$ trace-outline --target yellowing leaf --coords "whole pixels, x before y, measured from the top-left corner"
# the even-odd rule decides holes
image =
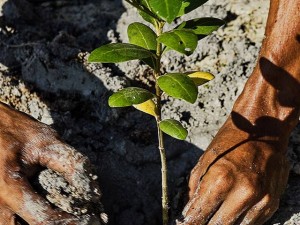
[[[156,117],[158,113],[157,114],[157,109],[156,105],[153,100],[152,101],[151,99],[147,101],[140,104],[134,105],[133,106],[137,109],[141,111],[151,115],[155,117]]]
[[[211,80],[212,80],[216,77],[212,74],[207,72],[191,72],[193,73],[189,73],[188,76],[192,79],[196,86],[199,86],[204,84]]]

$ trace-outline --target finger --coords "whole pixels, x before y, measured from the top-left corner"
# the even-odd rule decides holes
[[[270,203],[268,208],[267,206],[266,209],[262,211],[262,212],[255,222],[252,224],[259,225],[265,224],[265,222],[269,220],[277,210],[279,206],[279,200],[275,201],[274,203]]]
[[[204,155],[199,160],[198,162],[191,172],[189,183],[189,192],[188,194],[190,200],[195,193],[200,182],[202,171],[202,163]]]
[[[225,172],[217,174],[207,174],[208,177],[214,177],[213,181],[211,179],[204,177],[196,191],[193,197],[189,202],[185,208],[183,212],[184,218],[183,225],[201,225],[206,223],[217,210],[231,189],[232,183],[233,182],[232,177]]]
[[[235,224],[238,219],[242,213],[253,205],[253,203],[257,198],[256,193],[255,195],[256,190],[255,189],[248,186],[244,186],[246,187],[244,188],[239,187],[237,190],[233,190],[227,197],[227,199],[223,202],[221,206],[209,222],[209,224],[215,224],[217,225],[226,224],[230,225]]]
[[[89,161],[87,157],[78,152],[72,147],[64,143],[58,139],[56,133],[52,130],[47,127],[43,129],[38,129],[43,131],[37,135],[26,145],[22,161],[25,167],[39,164],[43,166],[47,167],[59,173],[74,187],[81,198],[90,201],[98,202],[101,195],[100,190],[96,181],[94,180],[98,177],[91,172],[91,166]]]
[[[279,201],[271,202],[271,199],[269,195],[266,195],[257,203],[253,206],[245,213],[239,219],[237,223],[243,225],[261,224],[257,221],[262,219],[259,218],[264,216],[262,215],[269,214],[270,208],[270,206],[274,207],[275,209],[276,210],[278,206],[279,202],[278,204]]]
[[[202,177],[207,171],[209,163],[211,160],[212,159],[207,160],[207,158],[210,158],[206,156],[210,154],[210,151],[205,151],[203,155],[200,158],[198,162],[191,172],[189,183],[189,191],[188,195],[190,200],[195,193],[198,187]]]
[[[11,210],[5,207],[1,206],[0,207],[0,225],[15,225],[17,224],[16,220],[15,215]]]
[[[69,222],[75,224],[78,219],[66,213],[53,210],[48,202],[36,193],[35,193],[30,185],[24,177],[19,179],[10,179],[6,184],[3,190],[8,190],[0,193],[0,197],[7,207],[18,215],[28,223],[31,224],[46,224],[49,222],[53,221],[57,222],[62,221]]]
[[[38,160],[40,164],[62,174],[69,183],[76,188],[78,193],[82,194],[85,200],[89,200],[93,199],[94,201],[98,201],[100,196],[100,191],[98,186],[95,180],[98,177],[91,172],[91,166],[88,158],[77,151],[72,147],[63,143],[58,140],[56,140],[41,149],[39,155]]]

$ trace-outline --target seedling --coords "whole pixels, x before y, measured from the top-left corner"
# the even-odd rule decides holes
[[[210,34],[224,24],[222,20],[214,18],[198,18],[182,22],[172,30],[164,31],[165,22],[170,23],[197,8],[209,0],[124,0],[136,8],[144,20],[149,23],[149,26],[138,22],[134,22],[128,26],[128,32],[129,43],[113,43],[102,46],[94,50],[90,55],[88,60],[89,62],[116,63],[138,59],[149,65],[153,70],[155,81],[155,94],[149,91],[138,87],[131,87],[125,88],[115,93],[109,97],[108,103],[110,107],[123,107],[132,106],[141,111],[151,115],[156,119],[158,135],[158,147],[161,159],[162,183],[162,211],[163,225],[168,225],[168,195],[166,155],[164,145],[163,136],[163,132],[177,139],[185,140],[188,133],[181,123],[173,119],[162,119],[161,111],[162,107],[161,99],[163,94],[182,99],[192,104],[197,100],[198,91],[197,87],[215,78],[211,73],[198,71],[190,71],[183,73],[167,73],[163,74],[161,70],[161,58],[168,50],[173,50],[186,55],[192,54],[196,48],[199,40]]]

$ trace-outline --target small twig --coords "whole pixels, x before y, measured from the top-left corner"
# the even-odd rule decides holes
[[[168,207],[169,202],[168,197],[168,192],[167,173],[168,175],[167,167],[166,152],[165,152],[163,136],[162,130],[160,128],[159,124],[161,121],[161,106],[162,108],[161,101],[162,91],[158,85],[157,80],[161,75],[160,68],[161,59],[162,51],[162,44],[158,42],[157,44],[156,57],[157,55],[156,62],[156,67],[154,72],[155,76],[156,83],[155,88],[156,86],[157,108],[158,114],[156,118],[157,123],[159,148],[160,155],[161,161],[161,165],[162,187],[162,213],[163,225],[167,225],[169,220],[168,213],[169,205]],[[163,30],[164,23],[162,22],[158,22],[158,20],[155,24],[156,32],[157,36],[161,35],[161,34]]]

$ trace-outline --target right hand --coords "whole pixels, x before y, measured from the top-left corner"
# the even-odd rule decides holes
[[[33,190],[27,178],[37,172],[40,165],[54,170],[62,174],[70,184],[74,186],[84,199],[89,200],[99,201],[99,190],[97,184],[90,179],[89,160],[80,153],[60,140],[54,130],[30,117],[25,114],[12,109],[0,102],[0,201],[0,225],[10,225],[17,224],[16,215],[20,216],[24,220],[31,225],[58,224],[70,225],[85,224],[91,224],[87,219],[79,218],[51,207],[50,204]],[[92,224],[101,224],[98,222]]]
[[[184,219],[180,225],[202,225],[206,224],[215,225],[251,224],[260,225],[270,218],[277,209],[279,204],[279,199],[285,188],[288,177],[289,169],[285,154],[281,152],[275,142],[264,140],[250,140],[247,133],[237,128],[230,118],[221,129],[209,147],[200,159],[198,163],[192,171],[189,183],[189,201],[183,212]]]

